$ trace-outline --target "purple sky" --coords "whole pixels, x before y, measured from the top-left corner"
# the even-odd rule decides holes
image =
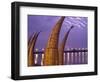
[[[71,25],[75,26],[74,27],[71,31],[69,35],[68,40],[66,44],[65,49],[68,48],[87,48],[87,31],[88,27],[87,29],[88,23],[88,18],[86,17],[78,17],[66,16],[66,17],[63,23],[60,33],[59,41],[60,43],[63,38],[66,32],[67,32]],[[28,38],[34,33],[41,31],[42,31],[39,36],[37,40],[35,48],[36,48],[40,49],[45,48],[47,41],[49,37],[51,31],[54,26],[58,20],[59,20],[60,16],[50,16],[34,15],[28,15]]]

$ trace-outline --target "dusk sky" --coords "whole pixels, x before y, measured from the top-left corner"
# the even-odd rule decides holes
[[[87,36],[88,26],[87,28],[88,24],[88,18],[86,17],[78,17],[70,16],[66,16],[66,17],[61,28],[59,39],[59,42],[61,42],[65,34],[72,25],[75,27],[71,30],[71,31],[68,37],[68,40],[65,47],[65,51],[68,48],[87,48]],[[47,16],[43,15],[45,16],[41,15],[28,15],[28,38],[34,33],[41,31],[42,31],[39,35],[37,40],[35,48],[36,48],[40,49],[45,48],[46,45],[50,34],[52,30],[52,29],[58,20],[59,20],[60,16]]]

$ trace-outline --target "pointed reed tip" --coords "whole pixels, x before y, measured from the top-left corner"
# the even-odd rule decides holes
[[[73,26],[72,24],[71,29],[75,27]]]

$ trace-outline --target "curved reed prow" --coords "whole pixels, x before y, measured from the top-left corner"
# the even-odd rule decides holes
[[[58,48],[59,36],[61,27],[63,22],[65,18],[66,17],[61,17],[55,25],[54,28],[53,28],[48,40],[44,54],[44,56],[43,65],[47,66],[48,65],[58,65],[58,58],[59,60],[58,55]]]
[[[59,47],[59,65],[63,65],[64,63],[64,51],[65,45],[66,43],[70,32],[74,26],[71,26],[67,33],[65,35]]]
[[[36,33],[33,35],[33,38],[32,36],[28,44],[28,66],[34,66],[35,65],[34,61],[35,59],[34,60],[35,56],[34,58],[34,52],[33,54],[35,46],[38,36],[40,32]]]

